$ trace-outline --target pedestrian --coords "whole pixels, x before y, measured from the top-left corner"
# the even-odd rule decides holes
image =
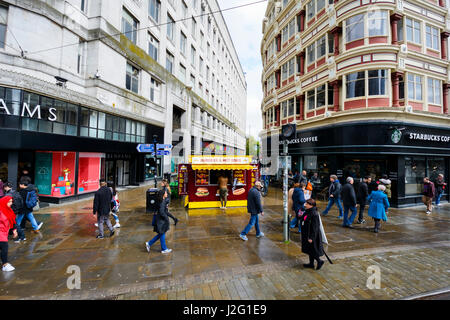
[[[12,271],[16,269],[8,262],[8,236],[11,228],[13,230],[13,234],[14,238],[18,237],[16,228],[17,226],[15,219],[15,215],[11,208],[14,199],[10,196],[5,196],[0,199],[0,245],[2,265],[2,271],[8,272]]]
[[[27,169],[23,169],[25,170],[22,170],[22,174],[19,180],[19,185],[22,182],[27,182],[28,185],[30,185],[32,181],[30,176],[29,175],[29,171]]]
[[[4,183],[0,177],[0,197],[1,199],[4,195]]]
[[[426,214],[428,215],[432,213],[432,199],[434,198],[435,194],[435,188],[434,183],[430,181],[428,177],[423,178],[424,184],[424,188],[422,200],[425,205],[426,205],[427,209]]]
[[[154,230],[157,234],[153,239],[145,243],[147,251],[150,252],[151,247],[156,241],[160,240],[161,246],[161,253],[166,254],[172,252],[172,249],[168,249],[166,245],[165,238],[165,234],[170,228],[170,222],[167,214],[168,210],[168,193],[164,190],[160,190],[158,193],[158,204],[159,210],[155,215],[154,224],[153,222]]]
[[[260,231],[259,224],[258,214],[264,215],[261,199],[261,195],[260,192],[262,185],[260,181],[256,181],[254,187],[250,189],[248,194],[247,209],[248,213],[251,215],[250,220],[248,224],[242,232],[241,231],[240,238],[245,241],[248,241],[247,235],[253,226],[255,226],[256,232],[256,238],[264,237],[264,233]]]
[[[165,191],[166,191],[168,196],[167,197],[168,204],[170,204],[171,198],[171,190],[169,182],[167,179],[163,179],[165,180],[162,180],[162,186]],[[175,217],[168,211],[167,212],[168,217],[174,220],[174,225],[176,226],[179,220]]]
[[[296,188],[300,186],[298,183],[294,183],[294,185],[289,189],[288,194],[288,212],[290,213],[291,219],[291,225],[290,223],[291,228],[295,227],[295,223],[293,227],[292,221],[295,219],[296,215],[295,211],[293,209],[293,201],[292,196],[295,189]],[[282,226],[284,224],[284,220],[282,220],[281,222]]]
[[[385,192],[389,200],[390,198],[391,200],[392,193],[391,189],[391,185],[392,183],[390,179],[389,179],[387,174],[383,174],[381,179],[379,181],[380,184],[385,186],[386,187],[386,191]]]
[[[355,180],[351,177],[348,177],[346,180],[347,183],[342,187],[342,192],[341,192],[344,208],[344,212],[343,227],[348,228],[352,228],[352,224],[357,214],[357,210],[356,206],[357,202],[355,191],[353,185]],[[352,213],[349,219],[348,217],[349,209]]]
[[[439,174],[437,178],[435,183],[436,189],[436,200],[435,202],[436,206],[440,206],[440,200],[442,196],[444,193],[447,183],[445,183],[443,174]]]
[[[119,217],[118,215],[120,210],[120,204],[119,195],[118,191],[114,188],[112,192],[111,212],[112,215],[116,223],[115,224],[113,227],[114,228],[119,228],[121,227]]]
[[[304,183],[306,187],[308,180],[307,175],[307,171],[305,170],[304,169],[298,179],[299,184],[300,183]]]
[[[369,194],[370,194],[374,191],[377,191],[378,189],[378,187],[379,181],[376,181],[376,176],[377,175],[373,174],[369,176],[371,176],[371,181],[368,185],[369,190]]]
[[[339,210],[339,219],[343,219],[343,210],[342,205],[340,201],[341,189],[342,188],[340,183],[336,175],[331,175],[330,177],[330,181],[331,183],[329,189],[329,200],[328,204],[326,208],[322,213],[323,216],[326,216],[333,205],[335,202]]]
[[[13,200],[11,207],[15,215],[17,221],[17,216],[22,208],[23,208],[24,204],[23,200],[19,192],[13,190],[13,186],[11,182],[6,182],[4,186],[4,192],[5,196],[11,196]],[[19,226],[21,225],[17,225],[17,228],[18,238],[14,239],[15,243],[19,243],[22,241],[26,241],[25,235],[23,229]]]
[[[110,232],[110,237],[114,236],[114,229],[109,219],[111,207],[111,202],[113,197],[112,194],[111,189],[107,187],[107,183],[104,179],[100,179],[100,189],[95,193],[93,205],[93,214],[96,215],[97,213],[97,224],[98,222],[99,233],[96,238],[100,239],[104,239],[104,224],[105,222]]]
[[[223,174],[221,174],[218,179],[219,193],[221,205],[221,209],[226,209],[228,192],[228,177],[227,177]]]
[[[359,183],[358,187],[357,198],[357,206],[359,206],[359,212],[358,223],[361,224],[365,223],[364,216],[364,212],[366,205],[366,201],[369,194],[368,184],[372,183],[371,182],[371,178],[370,176],[366,176],[363,180],[363,181]]]
[[[42,221],[38,224],[33,214],[33,208],[37,205],[38,201],[37,194],[36,190],[32,184],[29,184],[27,179],[23,179],[19,184],[20,190],[19,192],[22,198],[23,202],[23,207],[19,210],[19,214],[17,216],[17,225],[18,223],[23,230],[21,223],[24,219],[24,218],[28,219],[31,223],[33,230],[33,232],[38,233],[44,223]]]
[[[324,255],[324,252],[320,228],[320,224],[319,215],[317,211],[315,199],[308,199],[305,204],[305,211],[301,218],[302,234],[301,233],[302,252],[309,255],[309,264],[302,265],[306,268],[314,268],[314,260],[317,260],[317,265],[316,270],[320,270],[324,263],[319,257]]]
[[[380,220],[387,221],[387,215],[386,213],[390,205],[387,196],[385,192],[386,187],[383,185],[379,185],[377,191],[373,191],[367,198],[367,203],[369,204],[368,215],[373,218],[375,223],[374,232],[378,234],[381,224]]]
[[[299,218],[303,213],[305,210],[304,205],[306,201],[305,196],[305,191],[306,187],[304,183],[299,183],[301,184],[295,184],[298,185],[294,190],[292,197],[293,202],[292,207],[293,212],[295,213],[295,217],[294,218],[291,222],[290,227],[293,228],[298,225],[298,233],[301,233],[301,223],[299,223]]]
[[[315,199],[316,198],[316,194],[320,184],[320,179],[317,172],[315,172],[312,177],[311,176],[310,183],[311,183],[313,188],[311,197]]]

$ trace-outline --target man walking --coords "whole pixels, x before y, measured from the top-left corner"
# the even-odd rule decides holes
[[[31,222],[34,233],[38,233],[44,222],[37,223],[34,217],[33,213],[33,209],[36,205],[38,201],[37,198],[37,194],[34,186],[29,183],[27,179],[23,179],[19,184],[20,190],[19,192],[22,198],[23,204],[22,208],[20,209],[16,220],[17,224],[21,226],[22,229],[21,223],[24,218],[28,219]]]
[[[17,217],[21,209],[23,208],[24,204],[23,200],[19,192],[15,191],[11,182],[6,182],[4,186],[4,195],[7,196],[11,196],[13,200],[13,202],[11,206],[11,208],[16,216]],[[19,226],[21,225],[17,224],[17,228],[18,238],[14,240],[16,244],[26,240],[25,235],[23,229]]]
[[[435,182],[436,188],[436,206],[440,206],[440,200],[444,192],[445,188],[447,184],[444,182],[444,178],[443,174],[439,174],[436,180],[436,184]]]
[[[254,187],[249,191],[248,198],[248,203],[247,205],[248,211],[251,215],[249,223],[243,231],[241,232],[240,237],[242,240],[246,241],[248,240],[247,235],[253,226],[255,226],[256,232],[256,237],[259,238],[264,236],[264,233],[261,232],[259,228],[259,223],[258,214],[261,214],[261,216],[264,216],[261,200],[261,196],[260,192],[262,185],[260,181],[256,181]]]
[[[346,181],[347,183],[343,186],[342,191],[342,196],[344,207],[344,216],[343,227],[351,228],[357,213],[356,205],[357,203],[355,191],[353,186],[354,180],[352,177],[348,177]],[[352,212],[350,219],[348,217],[349,210],[353,211]]]
[[[359,204],[359,212],[358,223],[361,224],[365,223],[364,216],[364,212],[366,205],[367,198],[369,194],[368,188],[368,184],[372,183],[371,182],[371,178],[370,176],[366,176],[361,183],[359,183],[357,195],[357,207]]]
[[[424,190],[422,199],[427,208],[426,214],[428,215],[432,213],[432,199],[434,198],[435,194],[435,188],[434,183],[430,181],[428,177],[425,177],[423,181],[424,181]]]
[[[110,237],[114,236],[114,230],[110,221],[109,217],[111,208],[112,194],[111,189],[107,187],[107,183],[104,179],[100,179],[100,188],[95,194],[93,208],[93,215],[97,214],[99,233],[96,238],[100,239],[104,239],[104,223],[106,223],[108,228],[110,231]]]
[[[228,186],[227,188],[228,182],[228,178],[224,175],[220,175],[218,179],[219,188],[219,192],[221,205],[221,209],[226,209],[228,192]]]
[[[333,205],[335,202],[339,210],[339,219],[343,219],[343,209],[341,203],[340,204],[341,185],[336,175],[331,175],[330,177],[330,181],[331,183],[329,189],[329,200],[328,204],[326,208],[321,215],[326,216]]]

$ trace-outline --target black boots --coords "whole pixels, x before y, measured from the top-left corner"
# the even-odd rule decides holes
[[[375,221],[375,225],[374,232],[377,233],[379,232],[380,225],[380,221]]]
[[[311,263],[307,264],[302,265],[306,268],[310,268],[314,269],[314,258],[312,258],[311,255],[309,258],[310,262]]]
[[[318,262],[316,270],[320,270],[324,263],[325,262],[319,259]]]

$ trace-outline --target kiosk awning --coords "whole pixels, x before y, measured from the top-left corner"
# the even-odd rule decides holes
[[[236,165],[223,164],[219,165],[192,165],[192,169],[195,170],[253,170],[253,166],[249,165]]]

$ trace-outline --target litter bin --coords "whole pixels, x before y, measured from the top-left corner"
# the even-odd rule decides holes
[[[158,211],[157,200],[159,189],[155,188],[150,188],[152,189],[148,189],[146,193],[146,212],[149,213],[153,213],[157,211]]]
[[[171,198],[176,199],[178,198],[178,182],[176,181],[170,183],[171,194]]]

